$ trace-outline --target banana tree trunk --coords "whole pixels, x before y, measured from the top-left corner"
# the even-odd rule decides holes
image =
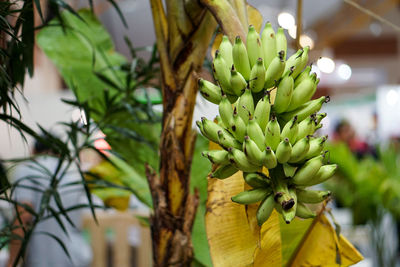
[[[162,73],[163,113],[162,125],[163,125],[160,143],[160,167],[159,174],[147,167],[147,176],[152,193],[154,212],[151,218],[151,227],[153,247],[153,266],[190,266],[193,258],[193,250],[191,242],[191,233],[199,198],[197,192],[190,196],[190,170],[196,136],[195,132],[192,128],[192,120],[197,91],[197,73],[200,71],[212,37],[218,22],[224,31],[233,33],[235,31],[227,21],[231,20],[240,25],[240,21],[237,17],[236,13],[227,0],[213,1],[204,0],[200,1],[168,0],[164,8],[161,0],[150,0]],[[241,26],[237,34],[244,36]],[[244,4],[244,0],[236,0],[240,2]],[[230,7],[227,12],[224,7]]]

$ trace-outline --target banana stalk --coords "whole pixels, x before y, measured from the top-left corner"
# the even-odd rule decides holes
[[[191,242],[191,231],[198,202],[198,194],[193,195],[189,193],[190,167],[196,136],[191,127],[193,113],[198,85],[194,74],[200,71],[210,42],[218,21],[231,41],[238,35],[245,41],[245,32],[238,16],[228,1],[201,1],[203,7],[195,1],[167,1],[167,6],[165,10],[161,0],[150,0],[162,74],[161,78],[164,110],[163,127],[160,143],[160,165],[159,176],[148,167],[147,176],[153,197],[154,211],[151,220],[152,224],[153,260],[154,266],[170,266],[175,262],[179,262],[179,266],[190,266],[193,258],[193,250]],[[209,87],[203,87],[202,94],[213,102],[219,103],[221,97],[219,91]]]

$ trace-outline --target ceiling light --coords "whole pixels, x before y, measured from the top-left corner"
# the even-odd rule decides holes
[[[305,34],[302,34],[300,37],[300,41],[299,39],[300,44],[303,48],[307,46],[309,46],[310,49],[313,49],[314,45],[314,42],[312,38]]]
[[[320,71],[326,73],[332,73],[334,71],[335,67],[335,62],[330,58],[326,57],[322,57],[317,61],[317,65]]]
[[[285,29],[289,29],[295,26],[295,20],[292,14],[291,14],[287,12],[283,12],[278,15],[278,22],[281,27]]]
[[[352,74],[352,70],[350,66],[346,64],[341,64],[338,68],[338,74],[341,79],[345,80],[349,80]]]

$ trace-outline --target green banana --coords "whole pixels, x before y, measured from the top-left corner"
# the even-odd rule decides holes
[[[281,139],[280,134],[280,126],[275,116],[272,116],[271,120],[268,122],[266,127],[265,134],[265,145],[271,147],[272,151],[276,151]]]
[[[310,142],[310,147],[305,157],[305,159],[309,159],[317,156],[320,155],[324,147],[324,144],[328,137],[328,135],[313,139]]]
[[[287,161],[290,163],[298,163],[302,161],[305,158],[310,147],[310,137],[308,136],[306,136],[294,144],[291,155],[290,159]]]
[[[265,132],[266,126],[269,120],[271,107],[269,96],[269,94],[265,94],[258,102],[255,108],[254,114],[254,118],[259,125],[262,131]]]
[[[233,113],[233,118],[229,127],[230,127],[230,131],[237,141],[242,142],[243,142],[245,134],[246,134],[246,125],[245,123],[238,114],[237,111],[236,106]]]
[[[304,185],[308,183],[316,175],[318,171],[321,167],[323,163],[323,158],[325,158],[321,155],[319,156],[318,156],[308,160],[296,173],[292,179],[292,182],[297,185]]]
[[[273,59],[268,67],[268,68],[265,75],[265,82],[264,86],[265,88],[269,88],[273,87],[280,78],[281,77],[285,67],[284,52],[280,51],[277,56]]]
[[[331,192],[329,191],[313,190],[309,190],[297,189],[296,191],[298,200],[301,202],[306,203],[319,203],[328,198],[331,194]]]
[[[200,78],[198,81],[199,89],[200,92],[203,97],[209,101],[215,104],[219,104],[222,98],[222,94],[221,89],[220,87],[206,80]]]
[[[289,209],[288,210],[282,209],[282,214],[284,219],[287,225],[288,224],[294,219],[294,218],[296,214],[297,204],[297,197],[295,189],[291,188],[289,190],[289,194],[292,198],[294,202],[294,205]]]
[[[246,89],[244,93],[239,97],[237,109],[239,115],[245,123],[246,124],[248,123],[249,119],[249,117],[253,116],[254,112],[254,102],[252,94],[250,89]]]
[[[222,118],[218,115],[217,115],[214,120],[214,122],[215,120],[217,124],[224,128],[226,128],[226,126],[222,120]]]
[[[283,210],[289,210],[293,207],[295,203],[293,198],[289,193],[287,182],[282,179],[282,177],[273,177],[274,193],[275,193],[274,198],[277,203],[279,203]]]
[[[283,59],[286,60],[287,48],[287,40],[285,35],[284,30],[283,28],[279,27],[276,34],[276,47],[277,51],[284,51]]]
[[[233,137],[230,133],[225,130],[224,131],[220,130],[217,133],[218,137],[218,141],[215,143],[217,143],[223,147],[225,149],[229,149],[227,148],[233,147],[237,149],[241,149],[242,145],[242,144]]]
[[[247,50],[244,44],[239,36],[237,36],[235,40],[235,45],[234,43],[232,52],[233,56],[233,60],[234,66],[237,71],[241,73],[241,74],[245,79],[247,81],[249,80],[250,76],[251,69],[249,60]]]
[[[289,138],[291,144],[294,144],[296,140],[298,132],[298,123],[297,116],[294,116],[290,121],[286,123],[282,130],[281,135],[281,139]]]
[[[267,146],[265,150],[264,163],[265,166],[269,169],[275,168],[277,165],[277,160],[276,156],[274,152],[271,148],[272,147]]]
[[[298,64],[299,65],[301,62],[301,58],[303,53],[303,49],[299,49],[298,51],[287,59],[285,66],[284,74],[285,74],[291,70],[295,71]],[[295,77],[294,74],[293,77]]]
[[[260,150],[255,142],[248,137],[250,136],[245,136],[243,146],[243,151],[248,158],[251,163],[258,166],[262,166],[265,158],[265,153],[264,153]]]
[[[260,226],[266,221],[267,221],[271,214],[274,208],[275,204],[275,202],[273,194],[271,194],[265,198],[261,203],[258,208],[256,215],[257,221],[259,226]]]
[[[296,212],[296,216],[300,218],[305,219],[314,218],[316,216],[315,212],[314,212],[309,208],[307,206],[300,202],[298,202],[297,205]]]
[[[224,35],[222,38],[222,40],[218,49],[222,57],[225,61],[227,66],[230,68],[231,68],[233,64],[232,51],[233,48],[228,36]]]
[[[287,162],[290,159],[292,151],[292,147],[290,143],[288,138],[283,138],[285,139],[281,141],[276,150],[276,155],[278,162],[282,164]]]
[[[244,172],[254,172],[259,171],[260,167],[253,164],[249,161],[244,153],[239,149],[235,149],[237,148],[230,147],[228,150],[229,154],[228,156],[231,163],[237,168]]]
[[[262,178],[262,176],[257,173],[243,173],[243,175],[245,182],[249,185],[254,188],[263,188],[270,187],[269,180]]]
[[[286,177],[293,177],[298,167],[290,165],[291,164],[285,163],[281,166],[283,166],[283,170]]]
[[[265,138],[264,134],[262,130],[258,124],[254,119],[250,119],[248,123],[246,131],[251,140],[253,140],[261,151],[264,151],[265,148],[264,143]]]
[[[320,113],[316,115],[316,119],[315,122],[317,126],[322,120],[324,118],[327,116],[327,113]]]
[[[272,61],[276,56],[277,52],[276,45],[275,31],[273,29],[271,25],[268,21],[265,25],[263,32],[262,30],[261,39],[263,49],[264,61],[265,70],[266,68],[267,70]]]
[[[307,118],[299,123],[298,126],[298,131],[296,141],[297,141],[309,135],[311,135],[314,133],[315,127],[315,115],[313,114]]]
[[[282,214],[282,206],[278,203],[275,201],[274,206],[275,210],[280,214]]]
[[[331,164],[329,165],[325,165],[321,167],[313,178],[303,185],[308,186],[310,186],[322,183],[324,182],[334,175],[335,171],[336,171],[338,166],[335,164]]]
[[[221,102],[220,102],[218,107],[220,116],[225,126],[229,126],[231,123],[233,116],[233,112],[232,105],[226,96],[223,96]]]
[[[211,163],[216,164],[224,165],[229,164],[228,152],[224,150],[212,150],[210,151],[203,151],[201,155],[207,158],[208,158]]]
[[[239,170],[232,165],[230,164],[226,165],[223,165],[217,168],[210,176],[212,178],[224,179],[230,177],[238,171]]]
[[[303,52],[301,56],[300,62],[296,62],[294,72],[293,70],[293,75],[292,73],[294,80],[299,75],[306,66],[308,61],[309,46],[307,46],[303,48]]]
[[[247,83],[243,76],[233,68],[231,71],[231,77],[230,81],[232,90],[237,96],[241,96],[246,88],[247,87]]]
[[[293,78],[289,72],[288,74],[284,76],[282,80],[279,83],[276,93],[275,101],[273,105],[273,108],[276,113],[281,113],[285,112],[288,108],[292,98],[293,90],[294,83]]]
[[[265,75],[265,71],[264,67],[263,60],[262,58],[258,58],[258,59],[252,68],[250,76],[249,86],[252,92],[257,93],[264,89]]]
[[[196,121],[196,124],[203,136],[204,136],[212,141],[214,140],[212,140],[208,137],[204,131],[203,125],[201,121]]]
[[[325,96],[323,96],[317,99],[313,100],[312,100],[304,104],[298,108],[292,111],[281,114],[281,118],[286,121],[287,121],[294,117],[295,116],[297,116],[299,121],[303,120],[312,114],[318,112],[321,108],[323,103],[329,102],[329,97]]]
[[[311,66],[307,66],[304,71],[300,73],[294,81],[294,91],[296,88],[302,81],[310,76],[311,68]]]
[[[316,90],[315,79],[315,73],[302,81],[295,89],[292,95],[290,103],[286,111],[292,111],[296,109],[302,105],[310,100],[314,94]]]
[[[237,101],[238,97],[237,95],[231,94],[226,94],[227,97],[230,102],[231,103],[235,103]]]
[[[218,143],[218,132],[221,131],[225,133],[229,134],[224,128],[214,122],[209,120],[204,117],[201,118],[201,119],[203,127],[203,130],[208,138],[212,141],[216,143]]]
[[[218,82],[225,93],[234,94],[234,93],[231,88],[230,81],[231,75],[230,68],[225,61],[221,55],[221,53],[217,49],[213,63],[213,66],[216,77]]]
[[[254,189],[246,191],[241,192],[231,198],[232,201],[240,204],[244,204],[247,205],[255,203],[261,201],[271,194],[271,189],[267,188],[256,188],[258,189]]]
[[[246,41],[247,47],[247,51],[251,69],[252,67],[256,65],[259,58],[263,58],[264,57],[263,53],[263,49],[262,47],[260,38],[258,33],[255,29],[253,25],[250,25],[248,29],[247,42]],[[263,68],[264,70],[264,65]]]

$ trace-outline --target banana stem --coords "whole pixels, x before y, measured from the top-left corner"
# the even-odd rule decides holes
[[[284,210],[287,210],[294,206],[294,201],[292,197],[290,196],[286,181],[287,179],[284,173],[284,171],[281,165],[279,165],[275,168],[270,170],[270,177],[272,182],[272,186],[274,191],[274,197],[275,201],[281,205]]]
[[[302,0],[298,0],[297,3],[297,21],[296,38],[296,44],[298,49],[302,48],[301,47],[300,40],[300,36],[302,32]]]

